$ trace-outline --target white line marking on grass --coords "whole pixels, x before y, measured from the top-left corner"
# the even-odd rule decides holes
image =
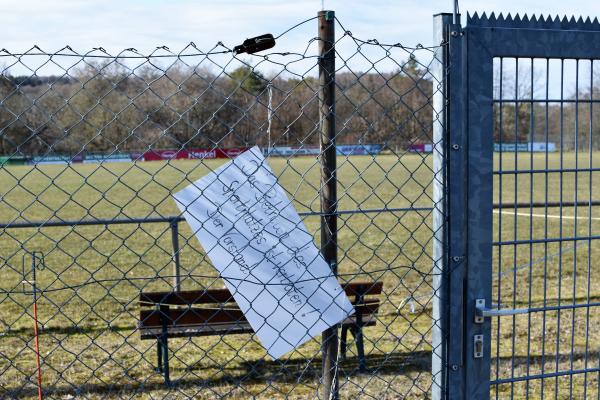
[[[519,212],[510,211],[506,210],[493,210],[494,213],[508,214],[526,217],[535,217],[542,218],[557,219],[561,219],[561,216],[560,215],[544,214],[534,214]],[[568,215],[562,215],[562,219],[574,220],[576,219],[581,220],[600,220],[600,217],[596,217],[578,216],[577,217]]]

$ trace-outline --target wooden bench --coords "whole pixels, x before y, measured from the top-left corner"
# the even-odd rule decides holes
[[[202,290],[171,292],[140,292],[140,321],[138,326],[142,340],[157,340],[157,371],[163,373],[166,384],[170,383],[169,369],[168,338],[253,333],[252,328],[235,302],[234,298],[226,288]],[[348,330],[354,336],[359,360],[359,369],[363,372],[366,368],[362,328],[376,324],[376,317],[380,303],[379,297],[383,286],[382,282],[357,282],[343,285],[345,291],[355,308],[355,314],[342,322],[341,349],[342,360],[346,355]]]

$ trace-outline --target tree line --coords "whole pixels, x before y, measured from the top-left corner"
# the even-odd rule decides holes
[[[192,67],[177,63],[166,69],[148,65],[142,68],[132,69],[113,62],[90,64],[60,76],[22,76],[0,75],[0,155],[76,154],[83,153],[142,152],[152,149],[168,149],[258,146],[318,145],[319,124],[318,105],[319,81],[315,76],[298,77],[290,73],[268,77],[251,66],[243,64],[229,71]],[[438,117],[433,111],[432,98],[439,85],[415,59],[411,59],[395,71],[358,73],[343,69],[336,74],[336,112],[337,140],[339,144],[378,143],[392,150],[405,150],[413,144],[432,142],[432,120]],[[553,142],[565,149],[600,147],[597,132],[600,128],[600,112],[594,112],[595,101],[600,95],[595,88],[592,93],[578,94],[579,105],[572,101],[558,102],[530,101],[526,97],[494,103],[494,121],[493,134],[495,142]],[[522,87],[517,92],[526,94],[532,88]]]
[[[90,64],[61,76],[0,76],[0,153],[28,155],[127,152],[141,152],[151,149],[171,149],[212,147],[313,145],[318,144],[319,125],[318,104],[319,82],[315,76],[298,77],[288,73],[268,77],[256,69],[244,64],[230,71],[217,71],[177,64],[165,69],[149,66],[136,70],[114,63]],[[432,98],[436,85],[426,70],[420,68],[414,59],[395,71],[359,73],[344,71],[336,73],[336,121],[339,144],[381,143],[392,149],[406,148],[414,143],[430,143],[433,117]]]

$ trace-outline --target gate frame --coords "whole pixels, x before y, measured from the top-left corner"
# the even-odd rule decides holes
[[[450,25],[448,85],[453,88],[449,92],[448,139],[451,144],[447,159],[448,171],[445,182],[449,188],[447,228],[448,252],[444,267],[444,285],[446,303],[445,350],[442,360],[446,377],[443,381],[443,399],[490,399],[491,321],[487,318],[481,323],[475,323],[475,299],[485,299],[486,304],[491,304],[492,287],[493,197],[493,58],[600,59],[600,23],[596,20],[545,18],[493,15],[467,15],[466,26],[461,29],[460,24]],[[475,335],[483,335],[483,358],[473,356]]]
[[[462,127],[463,99],[463,61],[460,16],[448,13],[434,15],[434,44],[440,44],[435,53],[433,73],[440,86],[434,91],[433,158],[434,174],[433,197],[434,202],[433,219],[434,241],[433,249],[434,271],[433,282],[434,296],[433,305],[432,354],[432,399],[437,400],[463,397],[463,354],[462,350],[463,324],[463,283],[465,271],[466,237],[464,233],[466,229],[465,209],[466,205],[466,181],[465,160],[466,136]]]

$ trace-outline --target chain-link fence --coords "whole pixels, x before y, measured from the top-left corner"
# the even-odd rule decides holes
[[[68,47],[50,53],[35,46],[26,52],[0,51],[0,108],[1,196],[0,396],[4,398],[222,398],[315,398],[336,385],[342,398],[425,398],[431,396],[434,319],[434,209],[433,125],[439,118],[432,101],[442,87],[431,71],[439,47],[410,47],[357,38],[328,11],[274,36],[275,48],[250,55],[251,46],[234,49],[222,43],[205,52],[191,43],[178,53],[162,46],[148,55],[131,48],[114,55],[99,47],[84,54]],[[235,164],[220,168],[237,155],[263,154],[276,181],[265,193],[280,186],[303,221],[295,224],[277,203],[272,206],[298,236],[305,229],[318,247],[351,301],[355,314],[320,336],[275,359],[270,357],[242,312],[238,295],[225,288],[227,273],[219,273],[183,216],[172,195],[207,175],[220,182]],[[285,246],[285,238],[262,227],[248,241],[265,235]],[[288,284],[320,285],[319,277],[304,277]],[[297,35],[307,35],[301,50],[292,46]],[[235,225],[235,216],[224,213],[217,215]],[[249,209],[262,204],[246,200],[240,202]],[[249,300],[250,308],[260,311],[263,304]],[[213,228],[216,241],[224,238]],[[214,196],[215,206],[225,200]]]

